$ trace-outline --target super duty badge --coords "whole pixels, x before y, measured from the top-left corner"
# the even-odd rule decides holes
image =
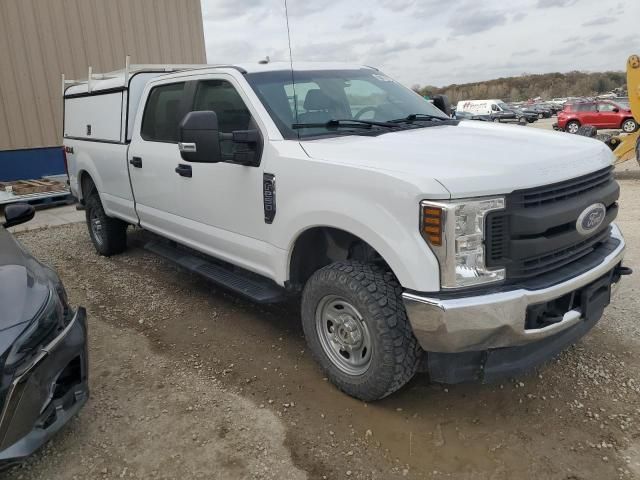
[[[268,173],[263,173],[263,193],[264,215],[264,219],[265,223],[270,224],[273,222],[276,212],[276,196],[275,175]]]

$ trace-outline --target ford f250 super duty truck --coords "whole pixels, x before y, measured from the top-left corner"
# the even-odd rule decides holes
[[[603,143],[586,138],[519,127],[450,119],[444,112],[374,68],[349,65],[273,63],[235,66],[137,66],[66,87],[64,95],[64,143],[72,192],[85,207],[89,235],[99,254],[112,256],[125,250],[128,224],[156,233],[147,248],[222,286],[260,302],[275,302],[298,294],[301,298],[301,320],[310,351],[329,377],[341,390],[364,401],[382,398],[401,388],[421,368],[436,382],[488,381],[538,365],[581,337],[602,317],[613,287],[630,270],[622,266],[625,242],[614,220],[618,210],[619,187],[613,177],[611,152]]]

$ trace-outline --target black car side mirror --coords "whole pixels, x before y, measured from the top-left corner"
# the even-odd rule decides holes
[[[619,108],[615,107],[611,110],[615,113],[618,113],[619,112]]]
[[[23,203],[16,203],[5,207],[4,213],[5,219],[3,226],[7,228],[27,222],[34,218],[35,212],[33,206]]]
[[[449,117],[451,117],[451,106],[450,101],[447,95],[442,95],[438,94],[432,96],[433,105],[439,109],[443,112]]]
[[[217,114],[213,111],[193,111],[187,113],[180,124],[179,133],[179,143],[178,145],[182,159],[191,162],[199,162],[216,163],[222,161],[219,131]]]

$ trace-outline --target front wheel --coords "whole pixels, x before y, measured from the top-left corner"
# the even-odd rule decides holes
[[[402,290],[393,273],[380,266],[355,262],[345,261],[331,264],[315,272],[306,284],[302,299],[302,320],[304,333],[312,355],[335,385],[347,394],[365,401],[378,400],[398,390],[413,377],[417,369],[422,353],[408,320],[401,297]]]
[[[87,225],[92,242],[98,253],[105,256],[109,256],[123,252],[126,248],[126,235],[127,223],[121,220],[110,217],[105,214],[99,195],[94,193],[87,199],[85,209]]]
[[[621,128],[625,133],[632,133],[636,131],[638,127],[638,126],[637,122],[633,119],[627,119],[622,123]]]

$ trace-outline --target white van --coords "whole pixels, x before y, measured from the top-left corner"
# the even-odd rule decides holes
[[[510,109],[501,99],[489,99],[487,100],[467,100],[459,101],[456,108],[456,111],[461,111],[468,112],[480,115],[491,115],[492,113],[504,111]]]

